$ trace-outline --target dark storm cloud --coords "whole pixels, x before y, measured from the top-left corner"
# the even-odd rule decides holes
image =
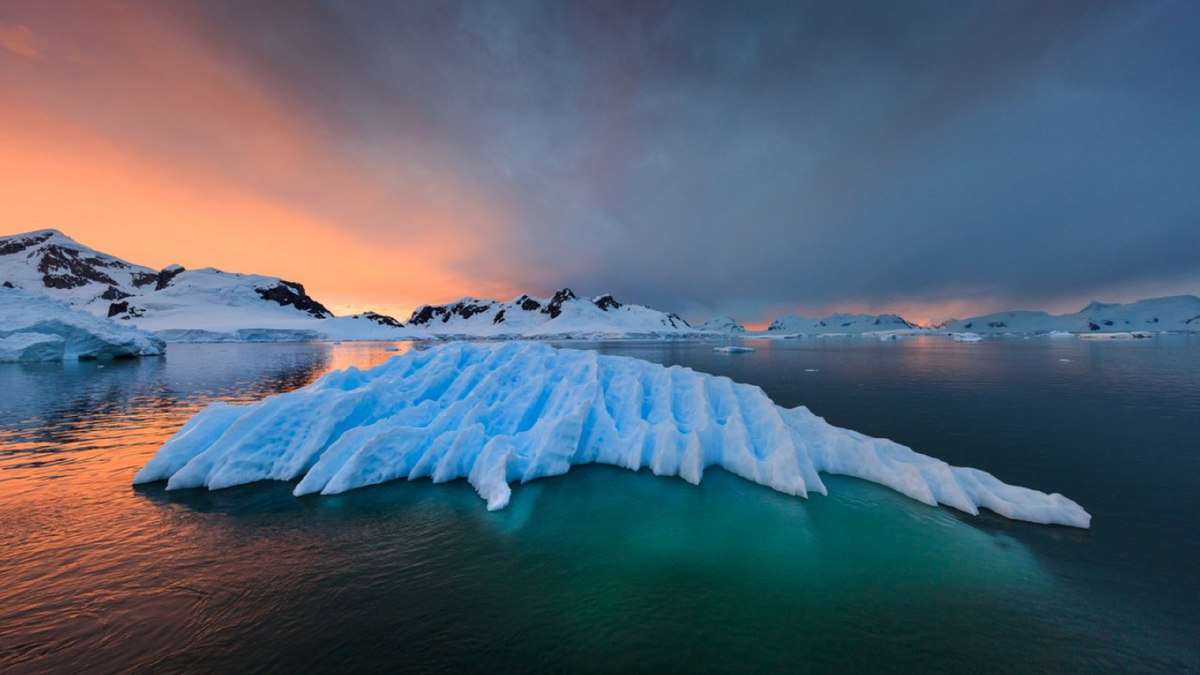
[[[737,311],[744,317],[772,306],[983,298],[1033,306],[1128,288],[1173,290],[1200,282],[1200,27],[1200,5],[1189,2],[1037,2],[835,3],[569,3],[565,2],[196,4],[190,7],[257,72],[278,83],[354,157],[399,191],[450,174],[506,213],[503,243],[458,263],[471,273],[544,293],[564,284],[692,312]],[[410,223],[370,221],[373,236],[403,236]]]

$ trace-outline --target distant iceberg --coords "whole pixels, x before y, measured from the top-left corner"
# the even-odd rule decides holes
[[[93,359],[161,355],[165,348],[163,341],[150,333],[98,317],[41,294],[14,288],[0,287],[0,362],[53,361],[67,359]]]
[[[264,480],[299,480],[294,494],[333,494],[397,479],[429,477],[436,483],[465,477],[494,511],[509,504],[511,482],[564,474],[574,465],[596,463],[679,476],[696,485],[712,465],[790,495],[827,494],[819,473],[851,476],[881,484],[929,505],[943,504],[974,515],[982,507],[1013,519],[1088,528],[1091,516],[1067,497],[1008,485],[983,471],[952,466],[894,443],[830,425],[803,407],[788,409],[775,405],[760,388],[680,367],[667,367],[635,359],[522,342],[497,345],[455,343],[401,355],[366,371],[351,368],[330,373],[307,387],[245,406],[214,403],[187,422],[134,477],[135,484],[166,480],[168,489],[207,487],[217,489]]]

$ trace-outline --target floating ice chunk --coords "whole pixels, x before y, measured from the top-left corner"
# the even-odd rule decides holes
[[[55,361],[62,361],[64,353],[65,341],[61,336],[39,333],[18,333],[0,339],[0,363]]]
[[[981,336],[975,333],[958,333],[953,335],[954,341],[963,342],[978,342],[982,340]]]
[[[536,343],[492,345],[453,343],[424,351],[412,350],[366,371],[351,368],[330,373],[305,388],[243,406],[212,404],[185,424],[134,477],[134,484],[166,480],[168,489],[208,487],[216,489],[263,480],[299,480],[294,494],[333,494],[390,480],[428,477],[437,483],[465,477],[493,510],[507,506],[511,495],[510,483],[566,473],[574,465],[596,463],[679,476],[696,485],[711,465],[789,495],[826,494],[819,472],[851,476],[882,484],[929,505],[943,504],[975,515],[981,507],[1015,519],[1088,528],[1091,517],[1077,504],[1063,496],[1007,485],[982,470],[954,467],[893,442],[832,426],[803,407],[787,409],[775,405],[760,388],[684,368]]]
[[[31,350],[24,360],[30,360],[36,355],[38,360],[53,352],[56,361],[65,358],[93,359],[155,355],[162,354],[165,348],[163,341],[151,334],[114,321],[98,317],[41,294],[20,289],[0,287],[0,338],[5,338],[7,348],[19,351]],[[60,346],[53,346],[46,336],[57,336],[61,341]]]
[[[1104,339],[1121,340],[1134,339],[1135,335],[1130,332],[1106,332],[1102,333],[1083,333],[1078,335],[1078,338],[1083,339]]]
[[[742,346],[725,346],[713,348],[715,352],[734,354],[735,353],[746,353],[755,352],[754,348]]]
[[[1072,359],[1066,358],[1059,358],[1058,360],[1061,362],[1065,363],[1069,363],[1073,362]]]
[[[1063,331],[1053,330],[1048,333],[1048,337],[1057,339],[1066,338],[1074,338],[1075,334],[1068,331]]]

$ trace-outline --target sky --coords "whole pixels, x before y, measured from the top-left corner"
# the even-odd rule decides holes
[[[337,312],[371,308],[406,316],[415,306],[468,296],[507,299],[525,292],[545,296],[564,286],[703,319],[725,313],[757,326],[784,312],[893,311],[919,321],[1015,308],[1074,311],[1091,299],[1114,301],[1200,291],[1200,3],[1192,1],[686,2],[475,2],[0,0],[0,235],[54,227],[99,250],[157,268],[171,263],[274,275],[297,281]]]

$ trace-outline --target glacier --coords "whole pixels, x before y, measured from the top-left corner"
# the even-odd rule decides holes
[[[928,505],[945,505],[973,515],[983,508],[1013,519],[1088,528],[1091,515],[1067,497],[1006,484],[982,470],[952,466],[896,443],[830,425],[804,407],[782,408],[759,388],[686,368],[524,341],[502,344],[455,343],[404,353],[366,371],[353,368],[332,372],[306,387],[247,405],[212,404],[192,417],[133,478],[134,485],[167,480],[167,489],[224,488],[265,480],[298,481],[293,494],[333,494],[398,479],[431,478],[435,483],[465,478],[494,511],[509,505],[511,483],[564,474],[574,465],[597,463],[679,477],[698,485],[706,468],[714,466],[789,495],[828,494],[820,473],[855,477],[883,485]]]

